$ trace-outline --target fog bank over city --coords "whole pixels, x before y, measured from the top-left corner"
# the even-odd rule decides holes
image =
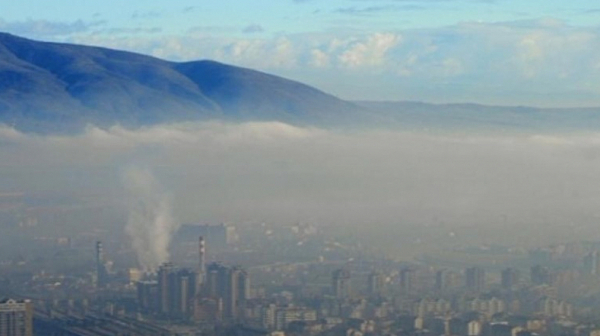
[[[367,226],[371,229],[408,225],[435,225],[501,227],[507,224],[537,228],[541,225],[565,227],[596,223],[599,219],[600,181],[596,177],[600,167],[600,134],[526,134],[438,133],[380,130],[348,131],[298,127],[276,122],[225,123],[221,122],[175,124],[130,130],[116,126],[106,130],[89,126],[84,133],[76,136],[45,136],[24,134],[7,127],[0,129],[0,173],[4,181],[1,192],[2,209],[9,210],[15,204],[14,195],[35,195],[36,202],[26,205],[34,211],[41,199],[54,199],[50,204],[74,201],[80,206],[127,206],[128,192],[123,177],[132,165],[151,172],[166,192],[172,195],[173,215],[180,222],[229,222],[264,221],[286,225],[297,222],[316,222],[324,225]]]

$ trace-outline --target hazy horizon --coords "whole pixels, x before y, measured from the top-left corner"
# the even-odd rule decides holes
[[[35,217],[38,211],[62,211],[70,204],[73,208],[126,209],[130,192],[128,173],[132,168],[150,173],[171,200],[172,214],[177,223],[266,222],[281,226],[304,222],[333,227],[364,228],[378,234],[414,226],[440,227],[441,232],[468,227],[494,233],[501,228],[519,228],[523,232],[537,232],[537,238],[517,239],[507,237],[507,241],[532,245],[557,239],[555,234],[566,229],[573,238],[591,238],[594,234],[592,229],[599,219],[600,183],[595,177],[600,166],[600,137],[598,133],[576,134],[444,132],[406,131],[383,129],[341,130],[294,126],[278,122],[227,123],[223,122],[192,122],[139,128],[132,130],[117,126],[107,129],[90,127],[81,135],[41,135],[21,133],[6,127],[0,128],[0,158],[3,162],[0,171],[5,182],[0,192],[5,197],[4,210],[9,211],[24,206],[14,200],[32,197],[41,204],[25,204],[25,211]],[[102,230],[102,226],[124,229],[125,218],[122,223],[97,223],[103,215],[82,223],[81,216],[73,216],[70,224],[64,223],[57,226]],[[505,241],[494,235],[483,235],[481,241]],[[544,228],[553,228],[554,232],[538,232]],[[39,222],[39,229],[44,231],[44,222]]]
[[[4,1],[0,17],[0,334],[20,335],[357,336],[600,336],[600,4],[591,0],[170,0]]]

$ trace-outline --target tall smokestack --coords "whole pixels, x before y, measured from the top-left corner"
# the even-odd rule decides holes
[[[198,284],[200,285],[204,282],[205,269],[206,249],[204,237],[200,235],[199,240],[199,254],[198,275]]]
[[[102,243],[101,241],[97,241],[96,244],[96,267],[104,262],[103,249]]]
[[[105,287],[107,280],[107,274],[105,264],[105,259],[102,242],[97,240],[96,245],[96,264],[97,286],[100,287]]]

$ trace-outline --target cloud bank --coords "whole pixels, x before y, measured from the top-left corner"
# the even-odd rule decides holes
[[[70,42],[98,45],[140,52],[176,61],[210,59],[258,69],[304,81],[345,98],[361,99],[420,100],[439,102],[469,101],[493,104],[552,106],[587,106],[600,105],[600,84],[596,79],[600,71],[600,35],[596,27],[574,26],[555,18],[487,23],[473,21],[435,28],[378,31],[345,29],[297,34],[242,35],[222,34],[217,31],[193,29],[182,35],[160,35],[112,34],[108,31],[98,30],[90,33],[87,29],[60,39]],[[249,26],[231,27],[231,31],[261,33],[262,25],[254,24]]]
[[[126,189],[121,182],[123,169],[131,165],[147,167],[172,195],[173,216],[184,222],[226,222],[267,221],[284,225],[302,221],[313,221],[326,225],[379,228],[415,225],[440,225],[487,228],[500,227],[538,228],[571,224],[595,226],[599,219],[600,185],[597,175],[600,165],[600,134],[572,135],[540,134],[487,135],[477,134],[442,134],[376,130],[342,131],[298,127],[276,122],[245,123],[235,124],[215,122],[177,124],[132,130],[116,127],[106,130],[91,127],[80,136],[38,136],[19,133],[9,128],[0,128],[0,174],[6,182],[0,193],[23,193],[53,197],[57,194],[92,194],[123,201],[123,207],[130,207],[131,189],[149,197],[137,213],[146,213],[144,221],[153,227],[170,231],[174,226],[153,225],[164,220],[161,193],[144,187],[155,183],[136,183]],[[155,265],[162,257],[143,263]]]

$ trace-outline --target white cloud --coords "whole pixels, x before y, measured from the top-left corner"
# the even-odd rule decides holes
[[[312,60],[311,58],[310,65],[319,68],[327,67],[330,63],[330,59],[328,55],[324,52],[318,49],[313,49],[311,52]]]
[[[89,32],[92,28],[96,28],[105,25],[106,21],[99,20],[88,22],[82,20],[78,20],[70,22],[65,22],[42,20],[36,20],[30,19],[22,21],[6,21],[0,18],[0,30],[12,33],[13,34],[26,36],[34,38],[58,38],[68,36],[75,34]]]
[[[353,44],[346,50],[342,52],[339,58],[342,65],[350,67],[377,66],[385,65],[388,51],[399,43],[401,39],[398,35],[390,33],[378,33],[368,37],[365,41],[357,42]]]
[[[292,41],[287,38],[284,37],[273,40],[253,39],[233,41],[227,45],[217,48],[214,55],[220,60],[224,60],[231,63],[238,64],[265,69],[282,68],[288,68],[296,66],[298,61],[294,45]]]
[[[444,101],[473,101],[491,104],[518,104],[551,106],[600,105],[600,82],[596,79],[600,62],[600,34],[595,27],[576,27],[552,18],[536,20],[492,23],[468,22],[446,27],[362,34],[355,31],[318,33],[261,35],[257,37],[193,32],[186,35],[147,35],[95,33],[79,32],[62,39],[71,42],[99,45],[145,53],[172,60],[212,59],[292,77],[347,98],[398,100],[402,99],[436,101],[440,97],[446,97]]]
[[[152,171],[167,193],[172,195],[174,216],[184,222],[265,221],[283,224],[309,220],[324,224],[369,225],[369,229],[386,226],[444,223],[451,226],[491,227],[500,223],[535,232],[541,228],[570,221],[592,228],[597,224],[597,205],[600,200],[600,182],[596,177],[600,164],[600,135],[523,134],[503,135],[418,133],[388,130],[336,131],[262,122],[233,124],[214,122],[165,125],[132,130],[116,127],[105,130],[89,127],[85,133],[77,136],[41,136],[22,134],[9,128],[0,128],[0,173],[6,181],[0,189],[0,194],[22,193],[51,198],[57,195],[75,195],[80,200],[91,194],[100,205],[102,197],[127,207],[127,192],[120,181],[121,171],[132,165]]]

